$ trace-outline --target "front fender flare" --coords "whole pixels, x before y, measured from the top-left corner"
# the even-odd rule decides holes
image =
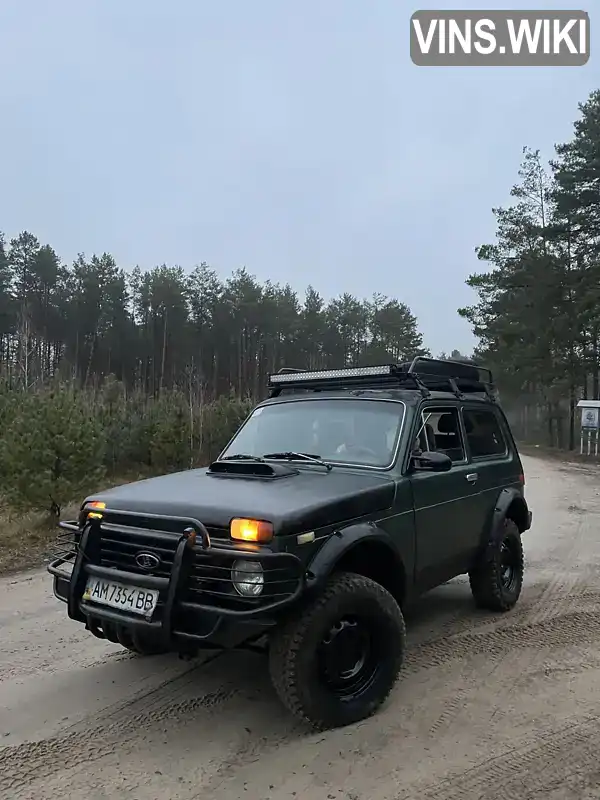
[[[307,588],[311,588],[321,585],[331,574],[342,557],[359,545],[368,542],[380,544],[388,550],[390,556],[396,563],[399,570],[405,575],[404,566],[401,557],[390,536],[373,522],[364,523],[359,523],[334,531],[317,552],[309,563],[306,574]]]

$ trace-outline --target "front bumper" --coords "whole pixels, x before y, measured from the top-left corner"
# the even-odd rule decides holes
[[[205,527],[198,520],[185,520],[186,530],[192,528],[199,533],[194,543],[187,533],[177,534],[158,529],[140,528],[109,523],[102,519],[88,520],[82,530],[76,522],[60,522],[62,549],[47,567],[54,580],[54,595],[67,604],[69,617],[83,623],[100,638],[118,639],[118,630],[137,631],[146,638],[160,643],[166,648],[177,649],[187,645],[211,647],[228,645],[240,634],[274,625],[280,610],[294,602],[303,591],[304,573],[300,560],[292,554],[276,552],[257,546],[236,546],[223,541],[213,545]],[[158,603],[150,619],[128,611],[109,607],[83,598],[89,576],[137,588],[159,590]],[[259,561],[263,567],[265,582],[263,593],[257,598],[245,598],[237,593],[231,580],[231,564],[240,559]],[[153,551],[162,557],[163,568],[155,574],[145,573],[135,566],[135,553]]]

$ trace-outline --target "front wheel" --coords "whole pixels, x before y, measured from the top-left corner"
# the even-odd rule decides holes
[[[324,729],[341,727],[371,716],[387,698],[399,674],[405,652],[405,625],[401,610],[392,596],[379,584],[363,576],[352,573],[340,573],[331,578],[321,595],[278,630],[271,639],[270,654],[270,675],[275,688],[284,705],[296,716],[307,721],[316,729]]]
[[[511,519],[505,519],[503,532],[492,548],[491,552],[487,552],[480,563],[469,574],[471,590],[478,607],[492,611],[505,612],[511,609],[516,605],[522,589],[524,570],[524,560],[521,536],[517,526]]]

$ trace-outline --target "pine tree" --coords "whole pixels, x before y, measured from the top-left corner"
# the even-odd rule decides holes
[[[3,494],[10,506],[16,509],[34,509],[60,515],[61,508],[67,503],[96,488],[103,476],[104,440],[100,425],[82,396],[66,387],[56,386],[49,391],[22,394],[21,402],[0,444],[0,474],[11,478],[5,482]]]

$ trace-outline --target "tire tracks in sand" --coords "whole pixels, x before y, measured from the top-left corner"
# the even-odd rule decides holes
[[[116,704],[97,715],[93,721],[88,718],[74,725],[65,732],[37,742],[29,742],[0,750],[0,796],[15,797],[15,792],[32,782],[48,778],[61,771],[68,771],[83,763],[88,764],[102,759],[115,751],[115,744],[119,741],[119,752],[127,752],[128,748],[134,748],[141,735],[152,726],[178,720],[184,715],[201,710],[210,715],[219,705],[235,696],[237,690],[225,686],[187,700],[177,700],[199,668],[195,665],[176,678],[167,680],[152,690]],[[205,666],[215,660],[216,656],[200,665]]]
[[[427,800],[503,800],[507,797],[517,797],[521,800],[545,796],[551,787],[575,777],[597,781],[600,774],[598,751],[600,747],[600,719],[596,716],[588,716],[581,718],[574,718],[558,729],[545,734],[538,733],[534,739],[502,752],[466,770],[452,773],[441,780],[428,783],[413,784],[395,797],[394,800],[412,800],[416,797]]]

